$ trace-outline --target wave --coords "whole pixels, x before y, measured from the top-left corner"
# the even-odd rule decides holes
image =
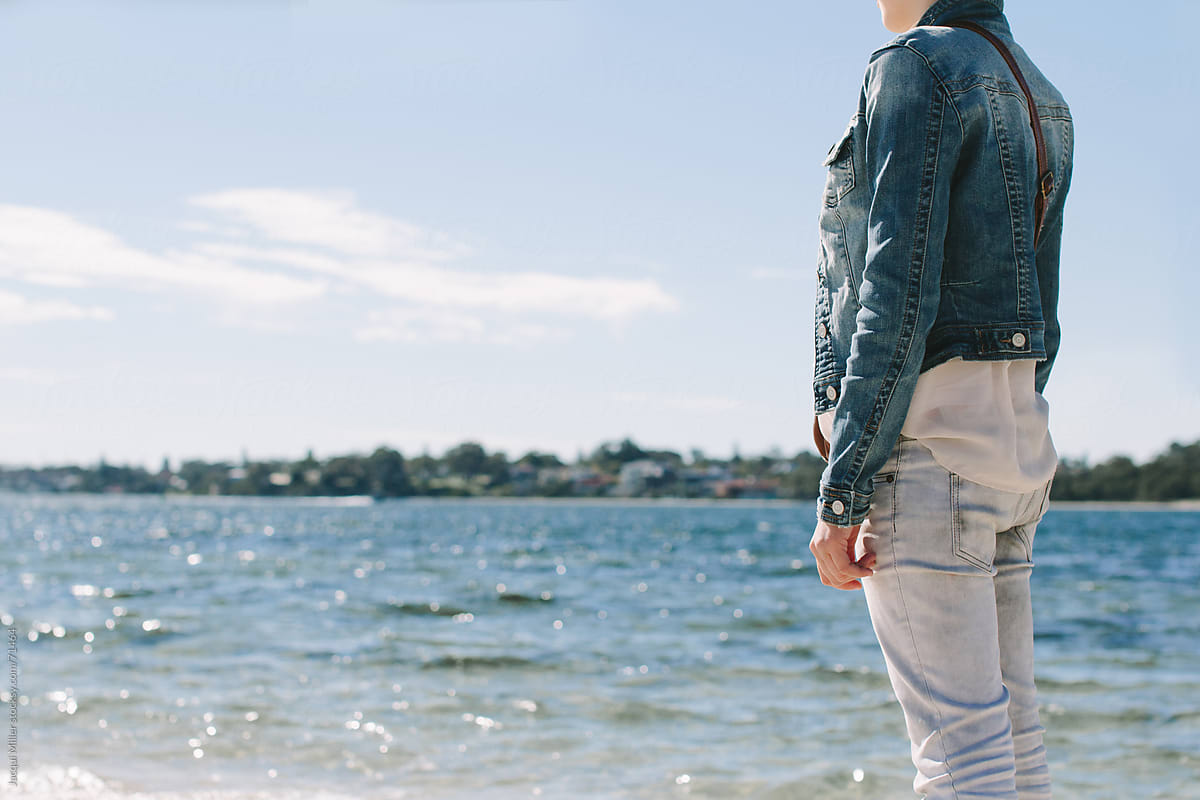
[[[524,669],[529,668],[544,669],[546,666],[536,661],[516,656],[504,655],[458,655],[450,654],[431,659],[420,664],[422,669],[454,669],[477,670],[506,669]]]
[[[452,616],[470,613],[466,608],[432,602],[424,603],[400,602],[383,603],[379,608],[385,612],[409,614],[415,615]]]
[[[314,790],[310,788],[296,789],[283,787],[266,790],[191,790],[138,791],[122,786],[118,781],[107,781],[81,766],[39,765],[20,769],[17,786],[10,785],[6,776],[4,783],[0,785],[0,797],[24,800],[354,800],[352,795]]]
[[[548,603],[553,602],[554,598],[552,594],[548,592],[538,595],[528,595],[516,592],[504,592],[497,596],[498,602],[523,605],[530,604]]]

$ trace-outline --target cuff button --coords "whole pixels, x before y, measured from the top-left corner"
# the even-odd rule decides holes
[[[830,508],[833,513],[838,515],[842,514],[845,510],[844,503],[840,500],[835,500],[831,503]]]
[[[826,393],[828,399],[832,401],[837,399],[837,389],[833,385],[827,386]]]
[[[1026,338],[1024,334],[1020,332],[1017,332],[1013,334],[1011,341],[1014,347],[1019,348],[1023,348],[1026,342]]]

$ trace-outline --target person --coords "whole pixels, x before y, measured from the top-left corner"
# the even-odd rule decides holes
[[[1057,310],[1064,205],[1072,174],[1074,129],[1068,102],[1015,41],[1001,0],[877,0],[885,27],[897,35],[869,57],[856,111],[824,160],[828,169],[820,218],[815,319],[814,438],[828,462],[821,477],[818,520],[810,545],[823,584],[862,591],[911,743],[915,791],[929,798],[995,798],[1035,800],[1052,796],[1034,681],[1031,579],[1034,534],[1047,509],[1057,459],[1043,393],[1061,341]],[[1015,58],[1020,77],[997,48],[972,23],[996,37]],[[1042,141],[1039,147],[1021,77],[1032,96]]]

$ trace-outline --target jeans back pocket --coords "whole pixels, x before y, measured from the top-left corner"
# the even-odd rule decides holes
[[[994,512],[990,504],[979,502],[985,498],[972,499],[972,488],[987,489],[964,479],[953,471],[949,475],[950,485],[952,540],[953,552],[956,558],[988,574],[995,574],[996,532],[994,526]]]

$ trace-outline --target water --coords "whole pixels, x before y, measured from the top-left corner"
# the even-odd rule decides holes
[[[413,500],[366,504],[257,499],[7,495],[0,498],[0,611],[19,634],[21,788],[0,795],[35,798],[412,798],[446,800],[465,798],[913,798],[908,744],[860,592],[840,592],[820,585],[807,546],[814,520],[811,503],[762,503]],[[1034,583],[1039,687],[1057,798],[1200,798],[1200,512],[1088,510],[1053,507],[1036,535]]]

